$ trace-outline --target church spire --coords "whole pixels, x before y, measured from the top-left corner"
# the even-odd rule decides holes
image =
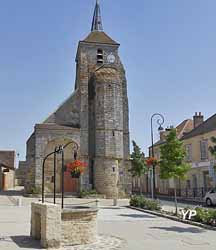
[[[102,21],[100,8],[99,1],[100,0],[96,0],[96,5],[95,7],[94,14],[93,18],[91,31],[93,32],[94,31],[103,31]]]

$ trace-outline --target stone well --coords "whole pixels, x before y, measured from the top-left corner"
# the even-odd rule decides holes
[[[81,208],[69,209],[64,209],[61,214],[61,223],[62,243],[64,245],[80,245],[93,243],[97,241],[97,209],[85,208],[79,207]]]
[[[81,245],[93,243],[97,241],[97,215],[98,211],[96,208],[82,207],[74,207],[70,209],[61,209],[59,205],[57,205],[46,203],[32,203],[31,226],[31,235],[35,240],[40,240],[42,247],[47,248],[58,248],[61,246],[77,245]]]

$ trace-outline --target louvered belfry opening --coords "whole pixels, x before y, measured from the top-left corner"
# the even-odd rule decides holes
[[[103,64],[104,60],[103,50],[102,49],[98,49],[97,52],[97,64]]]

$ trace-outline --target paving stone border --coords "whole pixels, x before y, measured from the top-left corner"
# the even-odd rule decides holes
[[[184,220],[180,218],[173,216],[165,214],[158,212],[147,210],[131,206],[126,206],[129,208],[139,211],[143,212],[157,216],[165,218],[179,222],[186,224],[187,224],[200,227],[200,228],[204,228],[204,229],[216,231],[216,227],[211,227],[213,226],[203,224],[201,223],[196,222],[187,220]]]
[[[104,235],[100,235],[99,237],[98,235],[98,241],[95,243],[86,245],[74,246],[68,246],[61,249],[62,250],[118,250],[123,247],[126,243],[126,241],[122,239],[117,237]]]

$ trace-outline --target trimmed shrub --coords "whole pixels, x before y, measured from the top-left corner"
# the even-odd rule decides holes
[[[79,198],[82,198],[90,196],[94,196],[98,195],[97,191],[95,190],[87,190],[89,191],[85,190],[82,190],[79,194]]]
[[[155,211],[159,211],[161,210],[161,206],[159,201],[155,200],[147,199],[142,196],[132,196],[130,200],[130,205],[136,207],[145,209]]]
[[[194,218],[193,216],[193,221],[199,222],[205,224],[213,226],[216,226],[216,210],[212,209],[208,209],[202,208],[201,207],[199,208],[194,209],[196,210],[197,214]]]
[[[38,187],[32,187],[27,191],[27,195],[28,194],[36,195],[41,194],[41,189]]]

